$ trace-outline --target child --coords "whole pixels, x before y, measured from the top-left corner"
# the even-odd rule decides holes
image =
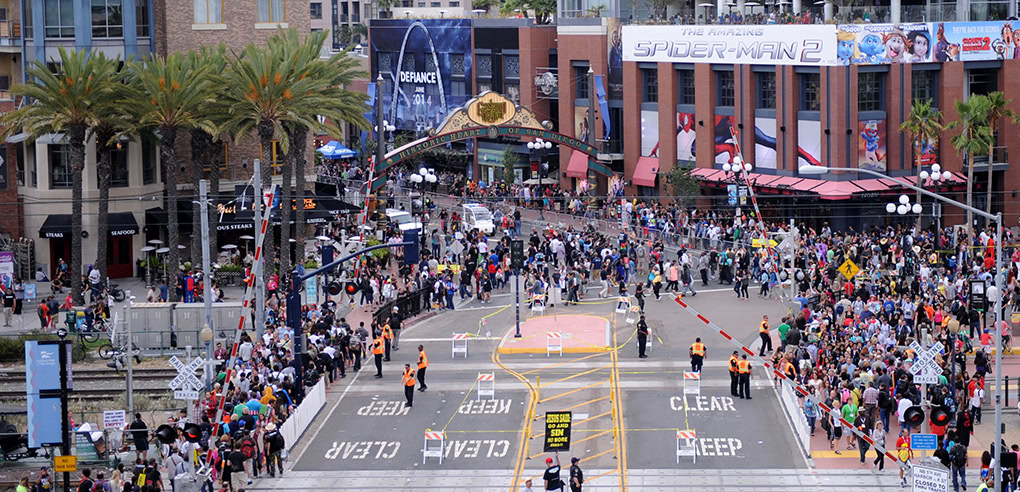
[[[905,442],[901,444],[898,453],[898,457],[900,461],[904,463],[909,464],[912,457],[912,452],[909,448],[909,445]],[[906,478],[904,472],[904,467],[900,467],[900,471],[899,472],[901,480],[901,487],[905,487],[907,484]]]

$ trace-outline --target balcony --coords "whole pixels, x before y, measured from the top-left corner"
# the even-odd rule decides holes
[[[993,169],[999,169],[999,166],[1003,166],[1008,165],[1008,148],[1004,146],[993,147],[993,152],[991,154]],[[985,153],[974,155],[974,170],[975,172],[983,170],[987,172],[987,167],[989,160],[989,155]]]
[[[2,50],[2,48],[8,47],[19,48],[13,52],[19,52],[22,44],[21,35],[22,37],[20,22],[16,21],[0,21],[0,50],[7,52],[11,50]]]

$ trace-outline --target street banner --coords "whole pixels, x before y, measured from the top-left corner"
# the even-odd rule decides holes
[[[837,55],[841,65],[857,64],[922,63],[932,62],[932,37],[929,23],[916,23],[914,24],[863,24],[839,25],[837,33]]]
[[[784,65],[837,65],[836,29],[834,25],[792,25],[664,26],[623,26],[623,60],[635,62],[661,62]]]

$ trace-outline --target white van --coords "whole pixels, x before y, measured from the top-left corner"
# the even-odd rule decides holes
[[[422,228],[422,224],[420,219],[411,215],[410,213],[402,210],[389,208],[390,209],[386,209],[385,214],[390,223],[395,225],[401,232],[409,230],[418,230]]]
[[[476,229],[482,231],[486,234],[492,234],[495,229],[492,213],[488,209],[481,205],[476,203],[469,203],[462,206],[462,227],[464,231],[469,232]]]

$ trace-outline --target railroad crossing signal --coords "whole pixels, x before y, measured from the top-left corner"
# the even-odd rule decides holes
[[[859,267],[853,262],[849,259],[848,259],[842,263],[838,269],[841,274],[849,280],[853,280],[853,279],[860,271]]]
[[[195,375],[195,370],[202,366],[205,361],[200,357],[195,359],[186,364],[182,363],[175,355],[169,361],[170,365],[178,371],[178,375],[169,383],[169,386],[174,392],[175,399],[186,400],[198,399],[204,387],[203,383]]]
[[[918,342],[915,341],[910,344],[910,348],[917,354],[917,359],[909,370],[913,375],[914,383],[920,383],[937,384],[939,380],[938,376],[940,371],[935,357],[943,351],[944,347],[941,342],[937,342],[925,351]]]

